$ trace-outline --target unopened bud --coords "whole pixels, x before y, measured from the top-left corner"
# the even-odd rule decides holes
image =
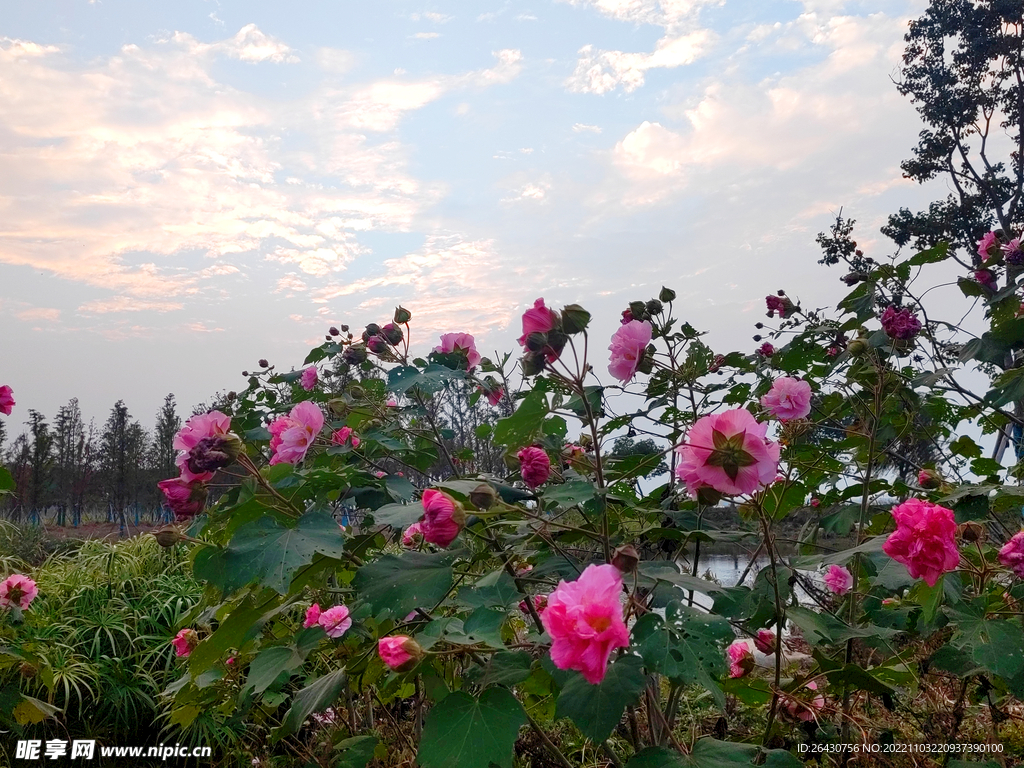
[[[637,320],[643,320],[646,316],[646,303],[641,301],[637,301],[635,302],[630,302],[629,309],[632,319]]]
[[[264,359],[260,359],[257,364],[262,368],[268,368],[269,364],[268,360]]]
[[[168,525],[161,528],[152,534],[159,545],[163,548],[170,548],[187,539],[175,526]]]
[[[675,300],[676,296],[676,292],[666,287],[662,287],[659,296],[660,301],[665,302],[671,302]]]
[[[19,671],[22,677],[28,679],[34,678],[38,673],[38,668],[34,665],[28,662],[24,662],[19,666]]]
[[[226,396],[227,401],[232,401],[236,399],[238,394],[234,391],[229,391]]]
[[[545,357],[543,353],[537,352],[528,353],[521,359],[521,365],[524,376],[532,376],[541,373],[545,367]]]
[[[591,314],[581,306],[577,304],[565,305],[561,313],[562,326],[563,332],[570,335],[582,332],[587,328],[591,318]]]
[[[649,315],[656,315],[661,313],[663,309],[662,303],[657,299],[650,299],[646,304],[646,310]]]
[[[349,404],[342,398],[335,398],[328,401],[327,406],[331,414],[339,418],[345,417],[349,410]]]
[[[401,306],[396,308],[394,315],[394,322],[398,324],[405,324],[411,321],[412,316],[410,311]]]
[[[635,547],[631,544],[627,544],[616,548],[613,554],[612,563],[620,572],[625,574],[632,573],[635,571],[639,562],[639,556]]]
[[[362,334],[362,339],[365,343],[370,337],[377,336],[380,332],[380,327],[375,323],[369,323],[366,327]]]
[[[343,361],[355,366],[366,361],[367,357],[366,347],[359,345],[351,345],[346,348],[342,354]]]
[[[403,333],[401,328],[397,325],[393,323],[387,323],[381,330],[381,334],[391,345],[395,346],[402,342],[403,338]]]
[[[919,472],[917,480],[920,487],[924,489],[931,490],[937,489],[941,487],[943,479],[940,473],[933,469],[924,469]]]
[[[494,488],[489,483],[482,483],[470,492],[469,497],[473,506],[480,510],[486,510],[493,506],[498,497]]]
[[[857,338],[850,342],[846,350],[853,356],[861,356],[867,353],[869,349],[869,345],[865,339]]]
[[[366,341],[366,348],[371,352],[375,354],[381,354],[387,351],[389,346],[387,341],[384,337],[377,335],[369,337]]]
[[[332,326],[331,328],[330,326],[329,332],[330,336],[336,336],[340,335],[340,330],[336,327]]]

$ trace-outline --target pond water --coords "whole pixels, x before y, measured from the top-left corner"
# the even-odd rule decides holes
[[[701,552],[697,576],[704,577],[711,576],[713,580],[726,587],[731,587],[736,585],[750,561],[750,554],[742,553],[725,554]],[[768,556],[764,555],[757,558],[743,582],[744,586],[751,587],[757,574],[761,569],[771,567]],[[810,603],[810,596],[797,584],[794,589],[799,603]],[[694,603],[709,609],[713,600],[707,596],[696,594]],[[687,571],[691,567],[689,563],[680,562],[680,567]]]

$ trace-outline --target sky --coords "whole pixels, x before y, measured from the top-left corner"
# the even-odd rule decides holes
[[[840,210],[858,220],[857,240],[869,256],[892,252],[878,230],[889,213],[946,195],[902,179],[900,168],[921,128],[916,112],[894,88],[907,21],[924,11],[925,0],[561,0],[389,3],[63,0],[12,4],[5,11],[0,40],[0,384],[12,385],[18,403],[9,432],[34,408],[50,416],[72,396],[100,423],[118,398],[148,426],[167,392],[175,393],[183,412],[220,390],[245,387],[240,373],[264,356],[284,371],[298,366],[331,325],[389,321],[398,303],[413,311],[413,348],[425,354],[443,331],[472,332],[483,354],[516,348],[520,314],[541,295],[551,307],[578,301],[594,313],[593,336],[608,339],[628,301],[651,298],[665,284],[677,291],[677,314],[708,334],[715,351],[754,350],[753,323],[765,319],[764,296],[781,288],[810,307],[831,305],[844,294],[840,271],[820,267],[814,238]]]

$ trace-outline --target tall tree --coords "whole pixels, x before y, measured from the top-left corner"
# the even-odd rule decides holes
[[[170,478],[178,473],[175,464],[176,452],[173,446],[173,438],[180,429],[182,424],[181,418],[177,415],[175,397],[173,393],[166,395],[163,406],[157,414],[152,447],[152,467],[159,475],[159,479]]]
[[[29,482],[26,492],[26,500],[31,510],[37,511],[50,501],[53,463],[53,437],[44,415],[34,410],[30,410],[28,423],[30,444],[30,471]]]
[[[883,232],[901,246],[910,243],[922,249],[943,241],[974,251],[974,243],[991,227],[1001,228],[1009,240],[1024,222],[1024,39],[1024,5],[1018,0],[933,0],[923,15],[910,23],[901,73],[897,83],[900,93],[910,98],[925,125],[912,157],[901,164],[905,176],[921,183],[943,178],[953,190],[945,199],[933,202],[926,211],[914,213],[905,208],[891,216]]]
[[[54,473],[55,499],[58,506],[58,524],[64,525],[68,506],[74,504],[73,496],[77,481],[82,469],[79,464],[82,458],[82,445],[85,435],[85,429],[77,397],[72,399],[66,405],[60,408],[54,420],[54,456],[55,462]]]
[[[131,450],[129,430],[131,423],[131,416],[123,401],[118,400],[113,407],[106,421],[100,440],[100,454],[105,490],[110,512],[116,516],[122,514],[129,500],[132,469],[130,465]]]

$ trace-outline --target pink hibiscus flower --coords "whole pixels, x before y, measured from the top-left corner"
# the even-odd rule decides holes
[[[286,463],[291,464],[299,463],[304,457],[322,428],[324,423],[324,417],[318,406],[309,401],[304,401],[297,404],[288,415],[279,417],[268,426],[272,436],[270,443],[272,454],[270,464]]]
[[[628,382],[634,377],[648,345],[651,341],[653,329],[649,321],[640,322],[635,320],[621,325],[613,334],[609,348],[611,353],[610,358],[609,371],[612,376],[623,382]]]
[[[721,493],[729,495],[748,494],[773,481],[777,473],[780,454],[780,445],[766,438],[767,424],[758,423],[746,409],[739,408],[703,417],[688,431],[686,442],[675,448],[681,458],[676,473],[693,496],[701,486],[708,486]]]
[[[467,333],[447,333],[440,336],[441,344],[434,348],[435,352],[448,354],[455,353],[465,354],[467,359],[467,370],[474,368],[480,363],[482,357],[476,349],[474,336]]]
[[[774,381],[770,390],[761,398],[760,402],[769,412],[773,416],[783,421],[804,418],[811,412],[811,387],[806,381],[789,377],[779,377]]]
[[[904,564],[913,578],[922,578],[930,586],[934,586],[942,574],[956,569],[960,560],[955,538],[957,527],[952,510],[924,500],[912,498],[892,508],[892,514],[897,526],[883,546],[883,551],[893,559]]]
[[[181,478],[186,482],[207,482],[214,477],[215,471],[192,472],[189,467],[190,452],[203,441],[211,442],[218,438],[225,438],[230,434],[231,418],[220,411],[211,411],[204,414],[194,416],[188,420],[175,436],[172,443],[173,448],[179,451],[175,462],[181,472]]]
[[[20,574],[13,574],[0,583],[0,607],[5,609],[16,608],[23,610],[27,609],[30,604],[38,594],[38,587],[32,579]]]

